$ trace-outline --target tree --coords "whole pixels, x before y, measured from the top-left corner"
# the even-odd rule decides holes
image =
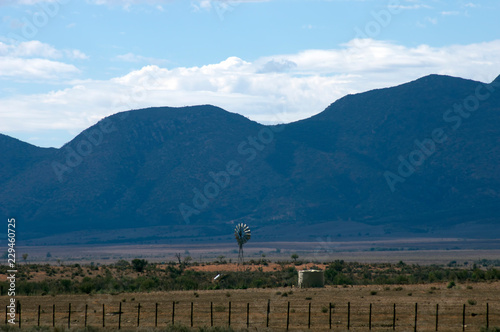
[[[29,254],[25,253],[22,255],[23,261],[24,259],[25,264],[27,264],[27,261],[28,255]]]
[[[291,255],[291,257],[294,261],[295,263],[299,257],[299,255],[295,253]]]
[[[146,260],[142,259],[135,259],[131,261],[134,269],[138,272],[143,272],[144,268],[146,267],[148,263]]]
[[[178,260],[180,266],[182,264],[181,253],[176,253],[175,256]]]

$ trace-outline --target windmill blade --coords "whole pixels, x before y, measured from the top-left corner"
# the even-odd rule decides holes
[[[238,243],[241,245],[247,242],[251,237],[251,233],[250,229],[246,224],[240,223],[236,226],[235,231],[235,237]]]

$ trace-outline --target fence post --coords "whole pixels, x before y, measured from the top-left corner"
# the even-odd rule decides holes
[[[19,328],[21,328],[22,317],[21,314],[21,304],[19,300],[18,302],[18,306],[19,322]]]
[[[122,302],[119,303],[118,324],[118,328],[120,331],[121,327],[121,322],[122,306]]]
[[[392,325],[393,330],[395,330],[396,320],[396,303],[394,303],[393,306],[393,327]]]
[[[249,326],[249,303],[247,303],[247,330]]]
[[[193,302],[191,302],[191,310],[190,317],[191,327],[193,327],[193,308],[194,310],[193,306]]]
[[[38,309],[38,314],[37,325],[39,328],[40,324],[40,319],[41,307],[39,304]]]
[[[102,308],[103,306],[102,313],[102,323],[104,329],[105,326],[105,305],[103,302]]]
[[[333,328],[332,327],[332,304],[330,301],[329,306],[329,329]]]
[[[488,330],[489,326],[489,303],[486,303],[486,327]]]
[[[309,302],[308,315],[308,329],[310,329],[311,323],[311,302]]]
[[[71,321],[71,303],[69,303],[68,314],[68,329],[70,329]]]
[[[157,327],[158,323],[158,303],[156,303],[155,306],[155,327]]]
[[[174,325],[175,317],[175,301],[173,301],[172,306],[172,325]]]
[[[85,314],[84,323],[84,327],[87,327],[87,318],[88,304],[86,304],[85,307]]]
[[[53,304],[53,309],[52,322],[52,326],[55,327],[55,304]]]
[[[372,303],[370,303],[369,308],[369,330],[371,330],[372,320]]]
[[[348,302],[348,306],[347,319],[347,328],[349,331],[350,327],[350,302]]]
[[[462,319],[463,317],[462,324],[462,331],[465,331],[465,316],[466,306],[467,305],[463,304],[463,315]]]
[[[436,318],[435,327],[435,331],[438,331],[438,321],[439,317],[438,319],[439,315],[439,304],[436,304]]]
[[[210,302],[210,315],[211,327],[213,327],[213,302]]]
[[[137,327],[141,326],[140,325],[140,312],[141,306],[139,302],[138,304],[138,308],[137,323]]]
[[[415,318],[414,331],[416,332],[417,330],[417,324],[418,308],[418,303],[415,303]]]
[[[290,302],[288,302],[287,313],[287,318],[286,329],[288,332],[289,326],[289,322],[290,306]]]
[[[268,299],[267,310],[266,324],[266,328],[269,327],[269,323],[270,311],[270,299]]]
[[[228,326],[232,325],[231,324],[231,301],[229,301],[228,317]]]

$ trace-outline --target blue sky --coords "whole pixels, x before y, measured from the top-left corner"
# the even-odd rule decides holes
[[[400,84],[432,73],[445,74],[488,82],[500,74],[500,4],[497,0],[471,1],[423,0],[241,0],[86,0],[7,0],[0,3],[0,132],[40,146],[60,147],[81,131],[104,117],[120,111],[151,106],[179,106],[201,104],[214,104],[262,123],[292,122],[316,114],[345,94]]]

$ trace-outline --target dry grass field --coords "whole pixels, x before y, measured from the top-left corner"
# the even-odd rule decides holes
[[[372,307],[371,328],[375,331],[392,331],[394,303],[396,306],[395,331],[413,331],[415,323],[415,306],[417,302],[417,331],[434,331],[436,322],[436,305],[439,304],[439,331],[462,331],[463,307],[465,303],[465,331],[479,331],[481,327],[486,326],[486,304],[489,306],[489,327],[500,326],[500,282],[461,284],[449,289],[446,284],[371,286],[328,287],[315,289],[282,288],[268,289],[181,291],[166,292],[81,295],[31,296],[17,296],[22,305],[22,326],[38,326],[38,307],[40,306],[40,325],[52,326],[52,311],[55,303],[55,326],[68,326],[68,310],[71,302],[70,327],[83,327],[85,323],[85,307],[87,306],[87,326],[103,326],[103,303],[105,330],[118,329],[119,308],[122,304],[121,328],[136,328],[138,321],[138,307],[140,303],[140,327],[154,327],[156,307],[158,303],[157,327],[164,327],[172,324],[172,309],[175,301],[175,323],[191,327],[191,303],[193,303],[193,324],[195,328],[205,326],[229,326],[229,302],[231,302],[231,327],[238,330],[247,328],[247,305],[249,310],[248,331],[286,331],[288,302],[290,302],[289,331],[309,331],[309,303],[311,307],[310,331],[327,331],[330,327],[329,305],[332,304],[331,328],[335,331],[347,331],[348,307],[350,302],[349,331],[369,331],[370,303]],[[269,328],[266,328],[268,299],[270,303]],[[6,306],[8,298],[3,295],[1,304]],[[213,316],[210,311],[211,302]]]

